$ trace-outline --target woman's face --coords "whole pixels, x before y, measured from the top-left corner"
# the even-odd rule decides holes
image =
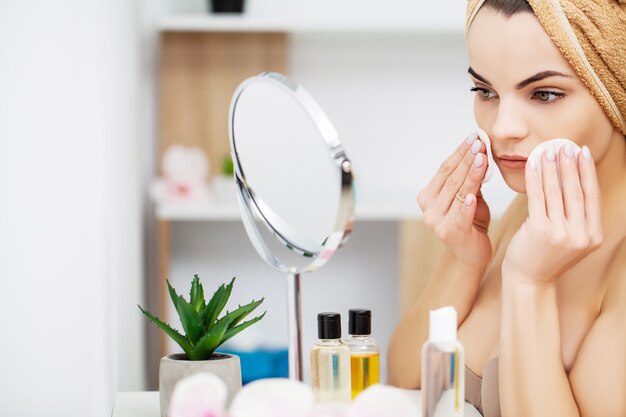
[[[615,129],[601,107],[544,30],[537,18],[531,13],[520,13],[508,18],[490,9],[482,9],[475,17],[468,34],[468,44],[470,67],[469,71],[475,88],[474,110],[477,123],[491,137],[494,159],[509,187],[518,192],[525,192],[524,161],[537,144],[554,138],[569,138],[580,146],[587,145],[597,164],[606,153]]]

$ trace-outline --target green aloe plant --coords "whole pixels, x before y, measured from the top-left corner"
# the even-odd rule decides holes
[[[166,279],[170,296],[181,321],[185,334],[183,335],[142,307],[138,305],[143,314],[177,343],[185,352],[188,360],[206,360],[211,358],[215,350],[222,344],[243,330],[262,319],[265,313],[250,320],[241,322],[245,318],[263,302],[264,298],[239,307],[233,311],[225,313],[222,317],[218,319],[230,296],[235,280],[234,276],[228,285],[222,283],[207,304],[205,300],[204,291],[198,275],[194,275],[191,285],[189,302],[182,296],[178,294]]]

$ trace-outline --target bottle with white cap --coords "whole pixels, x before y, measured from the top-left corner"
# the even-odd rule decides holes
[[[464,413],[464,375],[465,371],[464,350],[462,345],[457,339],[457,313],[454,307],[450,306],[430,311],[429,322],[429,338],[425,343],[422,349],[421,383],[422,391],[422,417],[462,417]]]

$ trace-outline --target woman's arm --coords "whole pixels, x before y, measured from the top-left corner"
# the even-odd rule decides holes
[[[501,403],[504,416],[544,416],[621,417],[626,416],[626,239],[616,251],[605,273],[609,283],[600,314],[583,340],[568,378],[562,364],[559,323],[553,285],[541,288],[530,286],[508,272],[503,283],[503,301],[500,370]]]
[[[557,154],[548,150],[541,160],[543,185],[534,168],[528,164],[525,170],[529,217],[510,242],[502,267],[502,300],[499,371],[501,409],[505,417],[541,417],[545,416],[580,417],[580,412],[564,367],[561,352],[561,338],[556,293],[557,281],[563,273],[601,245],[603,238],[601,221],[600,192],[594,164],[588,149],[584,147],[580,155],[576,156],[571,148],[565,148]],[[561,183],[557,174],[557,157],[560,165]]]
[[[390,341],[388,359],[388,383],[402,388],[419,389],[421,385],[421,348],[428,337],[429,311],[444,306],[452,305],[457,309],[459,324],[463,321],[471,309],[485,268],[466,265],[459,261],[449,252],[445,252],[440,262],[417,300],[404,316],[396,328]]]
[[[545,416],[576,417],[580,416],[562,360],[560,330],[555,283],[540,285],[530,283],[527,279],[503,268],[502,299],[499,364],[500,386],[500,399],[503,416],[541,417]]]
[[[480,193],[481,183],[487,167],[484,145],[474,135],[467,138],[442,165],[429,184],[419,193],[418,202],[423,212],[423,222],[444,244],[446,249],[440,263],[416,302],[405,315],[395,330],[390,343],[388,355],[388,383],[405,388],[419,388],[421,372],[421,348],[428,335],[428,319],[430,310],[446,305],[456,306],[460,321],[464,319],[471,307],[486,266],[491,257],[492,249],[487,232],[490,219],[489,210]]]

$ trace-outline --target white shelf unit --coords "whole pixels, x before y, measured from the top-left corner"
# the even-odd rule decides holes
[[[463,32],[464,26],[463,16],[453,15],[439,11],[427,13],[416,13],[363,16],[357,14],[350,16],[278,16],[268,17],[243,15],[239,16],[227,15],[223,16],[196,14],[185,14],[169,16],[159,21],[157,26],[160,31],[258,32],[317,33],[352,33],[385,34],[404,33],[427,34],[459,34]]]
[[[426,5],[410,1],[402,12],[363,15],[342,13],[305,16],[306,12],[265,18],[254,14],[233,17],[202,14],[172,15],[158,21],[157,30],[165,37],[179,32],[242,33],[286,33],[289,37],[289,63],[295,80],[308,88],[333,119],[352,158],[362,163],[361,190],[356,203],[356,220],[361,226],[341,255],[315,280],[307,280],[304,317],[330,309],[346,310],[350,306],[365,305],[376,311],[377,333],[384,353],[399,309],[421,283],[410,274],[418,264],[421,271],[428,271],[437,254],[417,223],[404,220],[418,220],[422,217],[414,196],[423,182],[421,172],[433,172],[441,150],[448,147],[444,141],[424,142],[422,138],[462,137],[453,126],[471,126],[452,105],[445,119],[424,115],[434,107],[448,104],[436,99],[444,95],[455,98],[451,103],[459,103],[457,91],[465,86],[457,81],[451,68],[464,66],[462,51],[465,8],[456,1],[443,0]],[[260,260],[254,253],[240,254],[251,248],[240,223],[239,208],[235,201],[196,204],[161,204],[155,206],[159,231],[160,271],[169,271],[171,276],[186,276],[197,270],[210,270],[212,275],[221,276],[230,272],[235,264],[240,275],[258,277],[260,284],[248,286],[258,292],[258,286],[269,288],[273,275],[256,265]],[[395,185],[396,178],[411,178],[411,184],[389,190],[382,186],[383,180],[375,181],[372,165]],[[267,320],[264,334],[282,335],[282,322]],[[285,291],[281,288],[267,297],[276,302],[271,311],[282,311],[285,307],[278,302]],[[360,138],[366,138],[373,143],[386,143],[381,151],[369,152]],[[366,97],[357,101],[354,111],[342,111],[350,101],[336,97]],[[332,297],[324,296],[324,285],[343,285]],[[308,326],[303,342],[307,347],[314,339],[313,326]],[[379,117],[375,123],[360,123],[355,114]],[[377,104],[387,100],[396,104],[393,114]],[[424,129],[413,124],[420,116],[431,123]],[[420,157],[415,148],[430,150],[433,157]],[[435,101],[420,100],[415,97],[435,97]],[[421,133],[417,140],[406,131]],[[379,160],[395,162],[378,165]],[[420,164],[420,173],[411,167]],[[389,126],[385,132],[377,126]],[[451,116],[456,123],[448,123]],[[387,152],[396,147],[398,152]]]
[[[157,29],[162,32],[224,32],[237,33],[280,32],[296,35],[326,34],[335,35],[415,35],[421,37],[439,36],[461,38],[464,30],[464,8],[459,8],[455,1],[449,4],[443,0],[436,4],[419,8],[414,5],[405,8],[403,14],[393,10],[382,10],[364,9],[351,11],[344,8],[322,13],[317,10],[286,10],[271,16],[248,14],[237,15],[227,14],[192,13],[168,15],[157,22]],[[227,202],[184,204],[162,204],[155,206],[158,220],[181,221],[234,221],[240,219],[239,209],[235,201]],[[417,220],[422,217],[416,202],[377,202],[357,202],[356,211],[356,220],[369,221],[390,221]]]
[[[239,208],[236,202],[199,202],[195,203],[166,203],[156,205],[156,215],[159,220],[170,221],[239,221],[241,218]],[[357,221],[395,221],[416,219],[420,219],[421,215],[417,204],[413,205],[387,203],[373,204],[366,204],[360,205],[357,203],[355,211],[355,217]]]

